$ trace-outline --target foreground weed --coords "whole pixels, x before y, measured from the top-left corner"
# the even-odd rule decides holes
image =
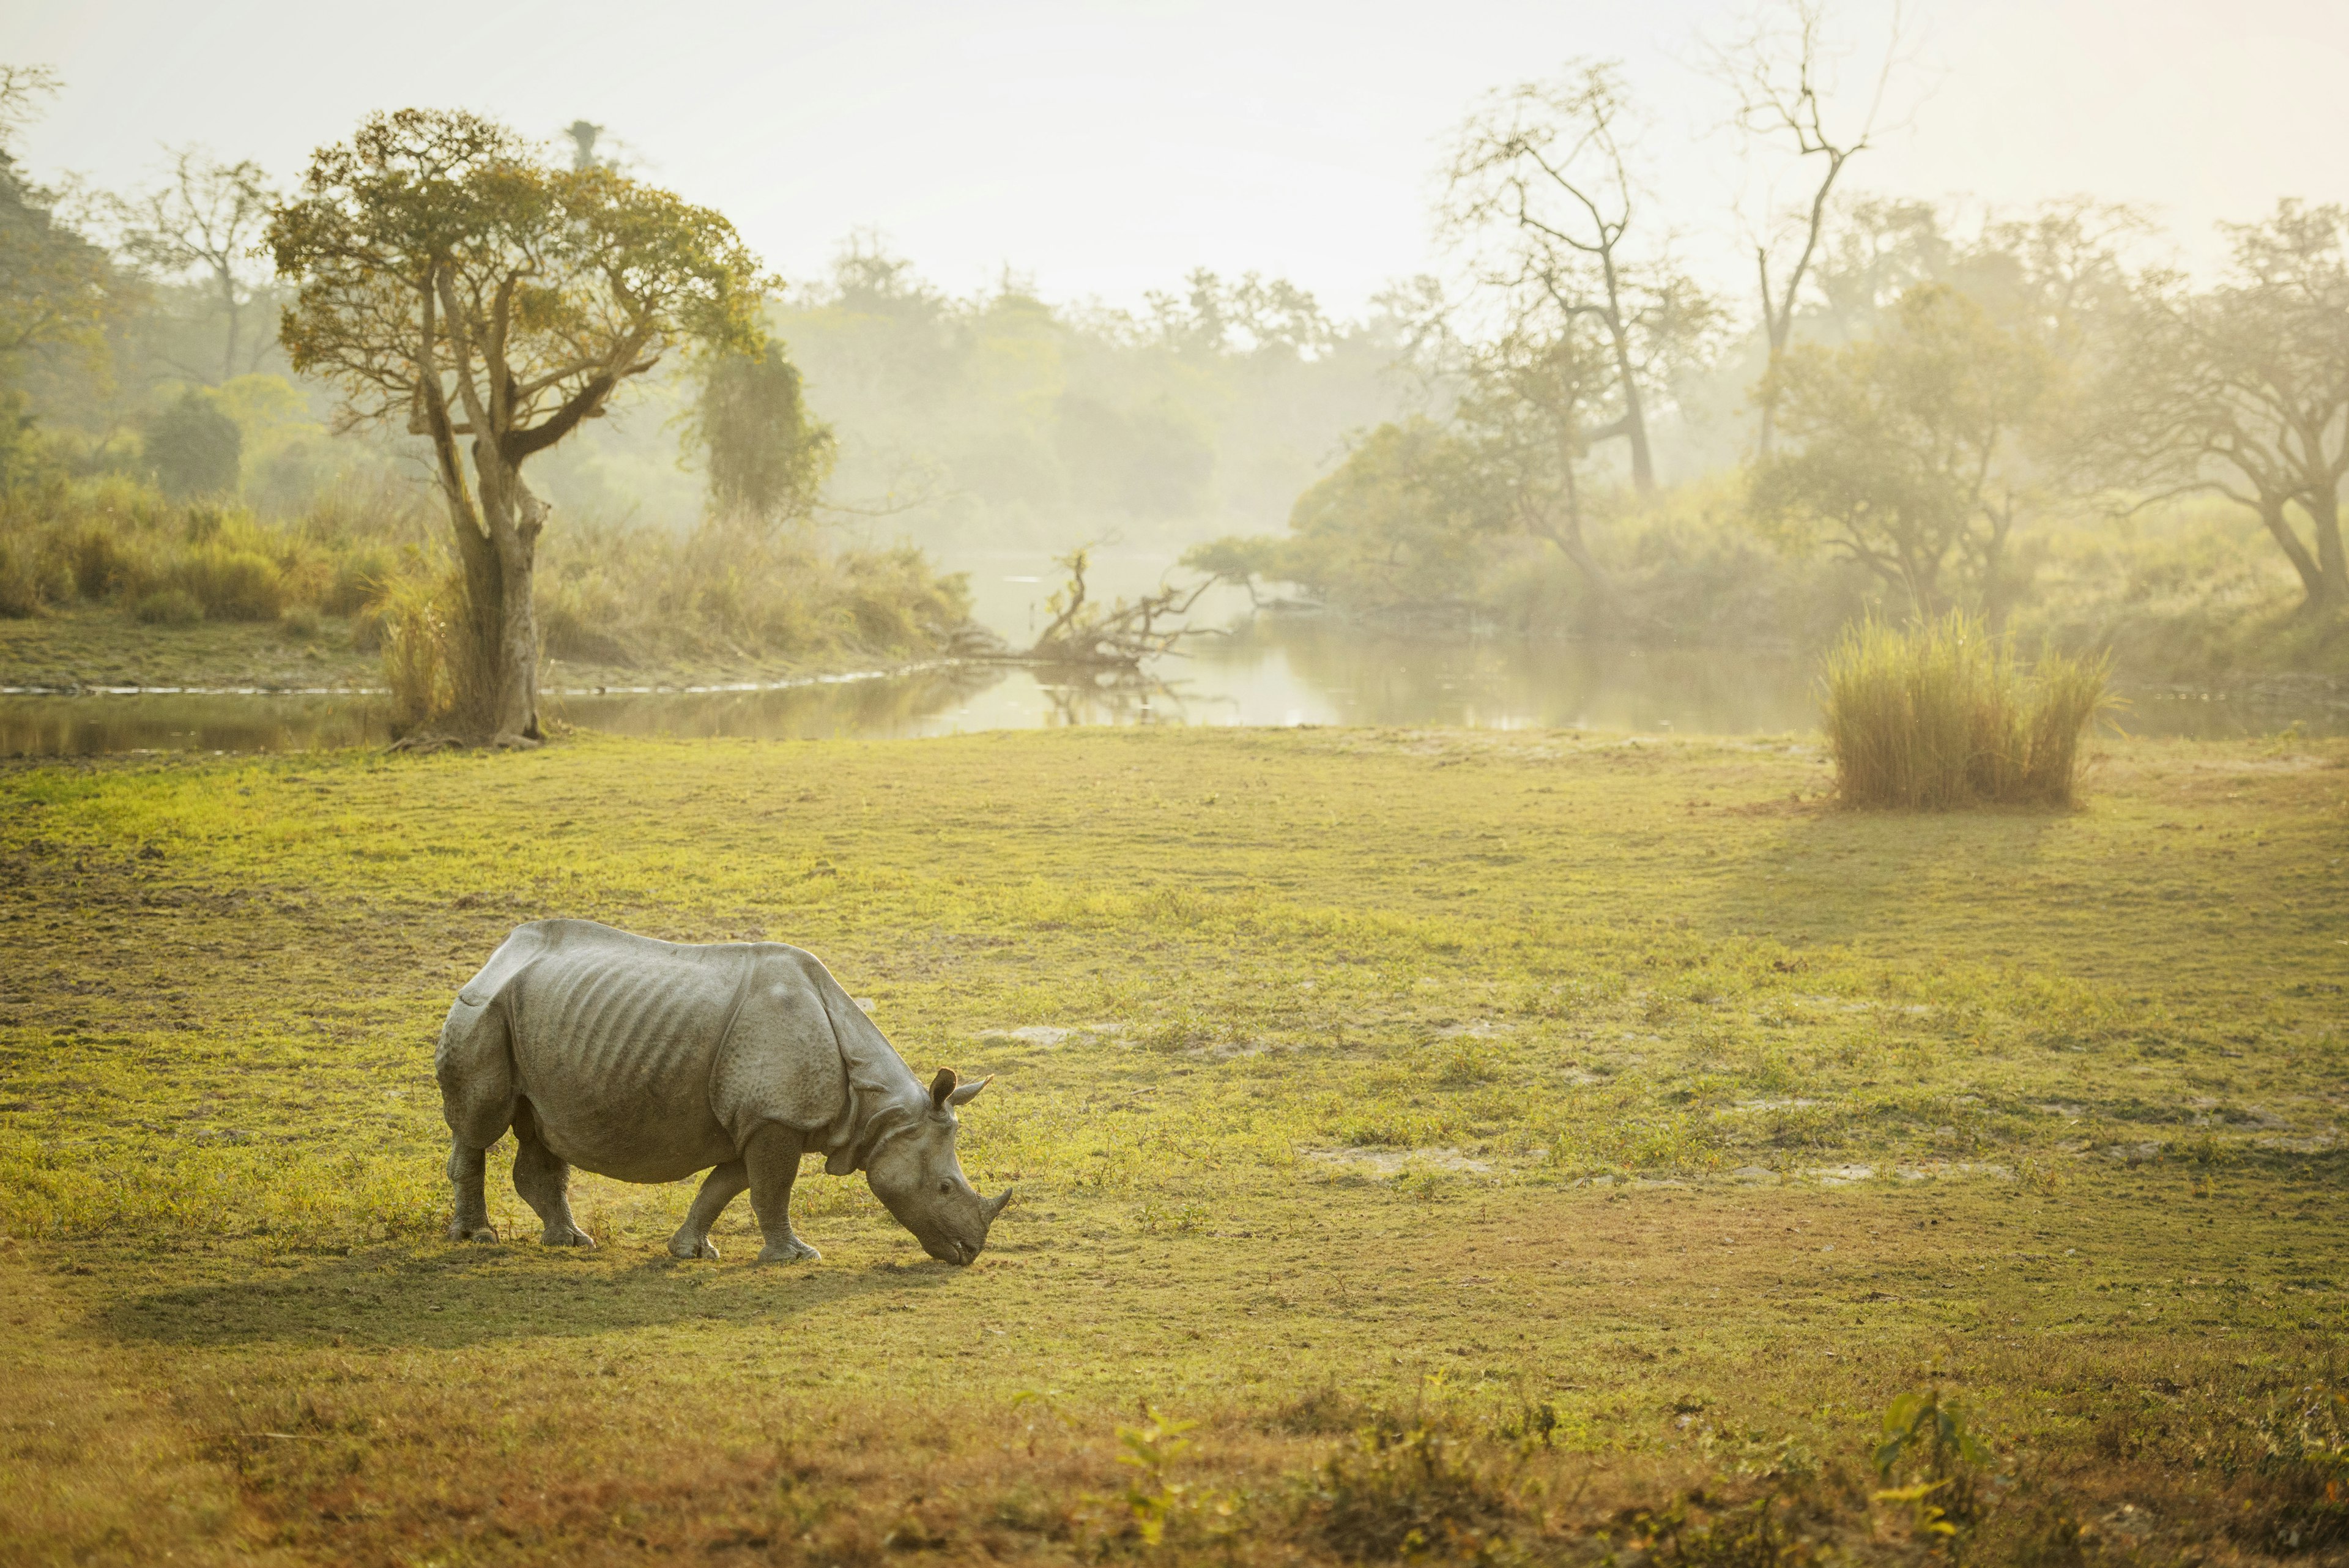
[[[1116,1428],[1121,1450],[1117,1460],[1138,1473],[1122,1496],[1142,1542],[1151,1547],[1161,1545],[1169,1517],[1184,1505],[1187,1485],[1169,1480],[1167,1469],[1194,1446],[1183,1434],[1195,1428],[1196,1422],[1168,1419],[1145,1402],[1141,1405],[1143,1425]],[[1228,1516],[1231,1508],[1224,1503],[1220,1511]]]
[[[1975,1514],[1976,1501],[1972,1469],[1992,1462],[1992,1451],[1969,1427],[1964,1412],[1934,1390],[1904,1394],[1894,1400],[1882,1419],[1883,1439],[1872,1452],[1872,1462],[1887,1488],[1873,1494],[1875,1501],[1904,1504],[1911,1511],[1913,1533],[1922,1540],[1948,1540]],[[1910,1478],[1906,1485],[1889,1485],[1904,1470]]]
[[[1780,1496],[1772,1490],[1748,1505],[1729,1510],[1705,1523],[1690,1522],[1690,1500],[1682,1497],[1664,1511],[1634,1516],[1635,1544],[1644,1544],[1650,1562],[1666,1568],[1795,1568],[1813,1562],[1816,1554],[1811,1542],[1790,1536],[1785,1526]]]
[[[1331,1548],[1349,1559],[1413,1558],[1428,1555],[1475,1561],[1491,1557],[1500,1530],[1516,1511],[1508,1480],[1477,1463],[1467,1442],[1423,1421],[1406,1426],[1383,1417],[1358,1431],[1352,1444],[1328,1458],[1305,1487],[1303,1517]]]

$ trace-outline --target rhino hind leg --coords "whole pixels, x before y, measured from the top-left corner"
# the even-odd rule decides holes
[[[484,1189],[486,1151],[502,1137],[514,1116],[516,1103],[506,1015],[501,1007],[465,1001],[461,996],[448,1015],[436,1053],[435,1068],[445,1119],[451,1131],[451,1148],[447,1171],[453,1189],[454,1210],[446,1234],[453,1241],[495,1241],[499,1238],[488,1217]]]
[[[820,1251],[795,1236],[789,1216],[789,1200],[805,1145],[799,1134],[779,1124],[768,1123],[754,1131],[745,1148],[744,1160],[752,1204],[765,1242],[757,1261],[766,1262],[820,1259]]]
[[[487,1214],[485,1189],[486,1149],[473,1147],[461,1137],[452,1137],[448,1170],[455,1195],[454,1213],[447,1232],[449,1241],[493,1242],[500,1239]]]
[[[746,1160],[739,1159],[715,1167],[705,1179],[682,1225],[667,1242],[668,1251],[676,1258],[717,1260],[720,1255],[717,1247],[708,1240],[708,1232],[732,1200],[750,1185]]]
[[[513,1166],[513,1180],[517,1191],[543,1220],[543,1245],[594,1247],[594,1240],[576,1225],[570,1208],[567,1190],[571,1167],[545,1147],[526,1100],[517,1106],[513,1125],[518,1145]]]

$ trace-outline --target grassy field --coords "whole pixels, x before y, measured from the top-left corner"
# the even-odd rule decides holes
[[[1515,732],[1096,731],[883,743],[569,742],[523,756],[324,754],[16,768],[0,782],[0,1562],[516,1563],[1478,1559],[1728,1568],[1932,1558],[2030,1563],[2343,1560],[2349,1544],[2349,1238],[2341,1122],[2349,1084],[2349,745],[2109,743],[2079,810],[1892,816],[1835,810],[1816,747]],[[976,1266],[933,1264],[854,1179],[802,1179],[797,1211],[821,1264],[760,1269],[746,1203],[716,1233],[724,1262],[678,1264],[659,1249],[691,1190],[578,1180],[594,1252],[442,1244],[444,1149],[429,1047],[450,995],[516,920],[561,912],[688,940],[766,936],[818,951],[915,1064],[996,1076],[965,1116],[964,1162],[981,1189],[1020,1188]],[[1940,1390],[1990,1456],[1890,1460],[1890,1482],[1949,1483],[1907,1500],[1869,1462],[1897,1397]],[[492,1156],[492,1211],[509,1236],[534,1236]]]

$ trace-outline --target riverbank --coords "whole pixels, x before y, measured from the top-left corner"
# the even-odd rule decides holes
[[[640,742],[590,736],[525,756],[187,758],[0,769],[0,1267],[14,1310],[0,1337],[0,1428],[42,1435],[0,1473],[0,1505],[31,1560],[626,1562],[683,1554],[868,1561],[918,1544],[951,1557],[1069,1562],[1141,1551],[1146,1524],[1183,1556],[1264,1563],[1393,1555],[1700,1563],[1762,1529],[1785,1554],[1923,1562],[1908,1504],[1870,1502],[1882,1411],[1901,1393],[1944,1389],[1998,1455],[1968,1482],[1963,1545],[1972,1563],[2327,1560],[2349,1231],[2343,1210],[2343,742],[2102,742],[2084,810],[1897,818],[1833,811],[1814,749],[1527,732],[1097,730],[866,744]],[[819,951],[915,1064],[993,1078],[965,1116],[964,1162],[982,1189],[1021,1189],[977,1266],[930,1264],[856,1181],[807,1176],[797,1201],[820,1265],[759,1270],[744,1205],[717,1232],[723,1262],[675,1264],[657,1247],[691,1192],[578,1179],[593,1253],[541,1251],[493,1157],[497,1249],[448,1246],[430,1040],[450,993],[515,921],[561,912],[682,940],[785,939]],[[1178,1455],[1137,1408],[1202,1422]]]
[[[354,618],[316,616],[288,623],[202,622],[181,627],[142,625],[108,606],[78,605],[15,620],[0,618],[0,691],[64,694],[98,691],[243,693],[358,693],[381,690],[384,679],[379,652],[361,639]],[[625,664],[549,658],[542,668],[541,688],[552,691],[698,690],[775,685],[835,675],[928,668],[936,659],[909,661],[832,649],[820,658],[792,658],[734,649],[724,658],[667,659]]]

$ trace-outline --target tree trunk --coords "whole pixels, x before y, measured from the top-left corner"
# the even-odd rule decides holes
[[[533,742],[543,738],[535,703],[538,644],[533,596],[534,545],[543,526],[547,507],[523,483],[518,469],[506,464],[486,442],[476,442],[475,455],[485,518],[499,563],[496,640],[483,645],[490,657],[481,694],[488,737],[493,745]]]
[[[2292,563],[2302,584],[2304,595],[2303,608],[2317,609],[2327,607],[2329,597],[2324,574],[2319,562],[2295,533],[2285,512],[2285,498],[2262,494],[2258,505],[2261,521]]]
[[[1768,348],[1764,375],[1759,389],[1759,425],[1756,452],[1756,462],[1767,462],[1774,448],[1776,386],[1775,379],[1791,321],[1779,314],[1772,296],[1767,248],[1756,247],[1757,265]]]
[[[2345,558],[2337,488],[2320,488],[2302,497],[2303,507],[2309,512],[2313,527],[2321,593],[2310,596],[2320,607],[2337,607],[2349,603],[2349,558]]]
[[[1532,510],[1538,528],[1575,564],[1583,576],[1596,607],[1603,616],[1610,607],[1614,589],[1610,577],[1588,548],[1584,536],[1578,477],[1574,467],[1578,443],[1570,433],[1560,441],[1563,498],[1563,518],[1554,519],[1538,507]]]
[[[1628,329],[1624,322],[1612,254],[1603,256],[1608,305],[1604,319],[1609,329],[1624,402],[1623,427],[1630,444],[1634,490],[1643,496],[1653,494],[1655,483],[1638,379],[1630,357]]]
[[[523,483],[518,472],[501,462],[484,442],[476,441],[473,452],[481,520],[486,531],[460,514],[455,527],[465,592],[464,644],[451,668],[455,723],[466,738],[504,746],[533,743],[543,737],[536,708],[538,647],[533,599],[534,544],[543,524],[546,507]]]

